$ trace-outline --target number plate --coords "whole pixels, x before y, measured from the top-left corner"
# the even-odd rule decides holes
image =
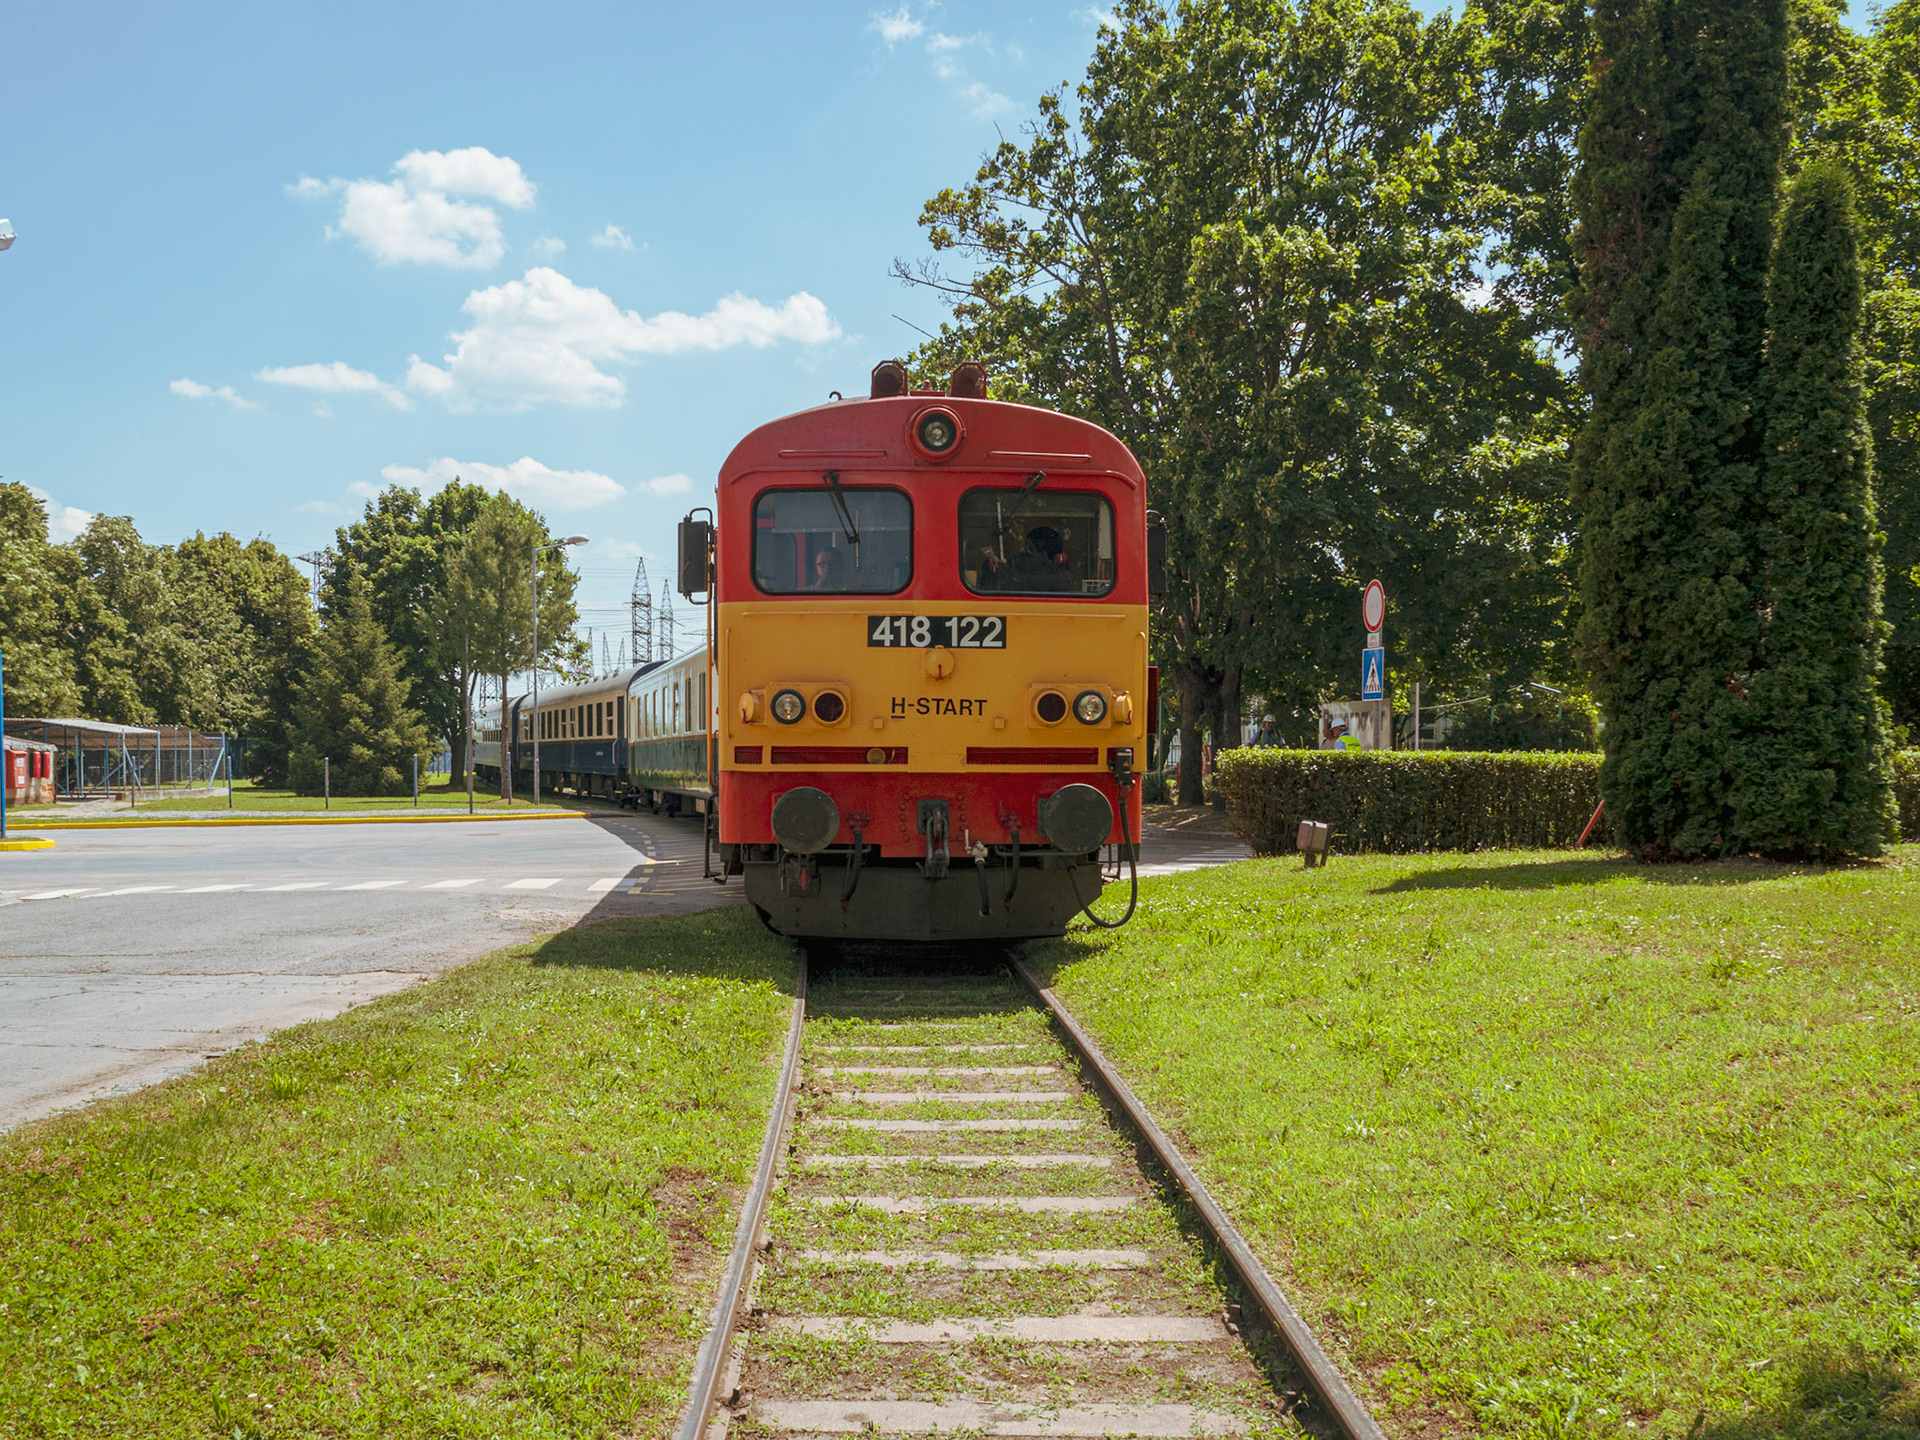
[[[930,648],[936,646],[955,648],[1006,648],[1006,620],[1004,616],[968,615],[875,615],[868,617],[868,644],[870,648]]]

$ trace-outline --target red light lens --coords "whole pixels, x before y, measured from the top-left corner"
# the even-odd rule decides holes
[[[845,713],[845,698],[837,692],[826,689],[816,695],[813,708],[816,718],[823,723],[830,724],[837,723]]]

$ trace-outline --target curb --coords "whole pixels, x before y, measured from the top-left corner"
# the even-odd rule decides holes
[[[396,824],[498,823],[587,817],[587,812],[556,810],[502,815],[392,815],[235,818],[231,819],[79,820],[30,822],[14,828],[35,831],[113,829],[198,828],[259,826]]]
[[[30,838],[18,839],[8,838],[0,841],[0,851],[29,851],[53,848],[56,842],[49,839]]]

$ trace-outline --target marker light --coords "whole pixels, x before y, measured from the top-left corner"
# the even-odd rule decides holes
[[[839,692],[832,690],[823,690],[816,694],[814,701],[814,713],[817,720],[824,724],[835,724],[844,716],[846,707],[845,697]]]
[[[1096,725],[1105,720],[1107,713],[1107,703],[1105,697],[1098,691],[1088,690],[1082,692],[1075,698],[1073,707],[1076,718],[1085,725]]]
[[[806,703],[803,697],[796,691],[788,689],[778,692],[771,701],[770,709],[775,719],[784,724],[790,725],[796,723],[806,715]]]
[[[1039,719],[1046,724],[1056,724],[1065,718],[1068,706],[1064,696],[1054,691],[1042,692],[1035,702],[1035,711]]]

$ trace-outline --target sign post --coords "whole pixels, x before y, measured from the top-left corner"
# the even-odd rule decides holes
[[[1386,599],[1382,583],[1376,579],[1368,582],[1363,593],[1363,620],[1367,633],[1366,645],[1362,653],[1362,678],[1361,699],[1374,704],[1374,736],[1377,748],[1390,750],[1392,746],[1391,714],[1386,697],[1383,628],[1386,609]]]

